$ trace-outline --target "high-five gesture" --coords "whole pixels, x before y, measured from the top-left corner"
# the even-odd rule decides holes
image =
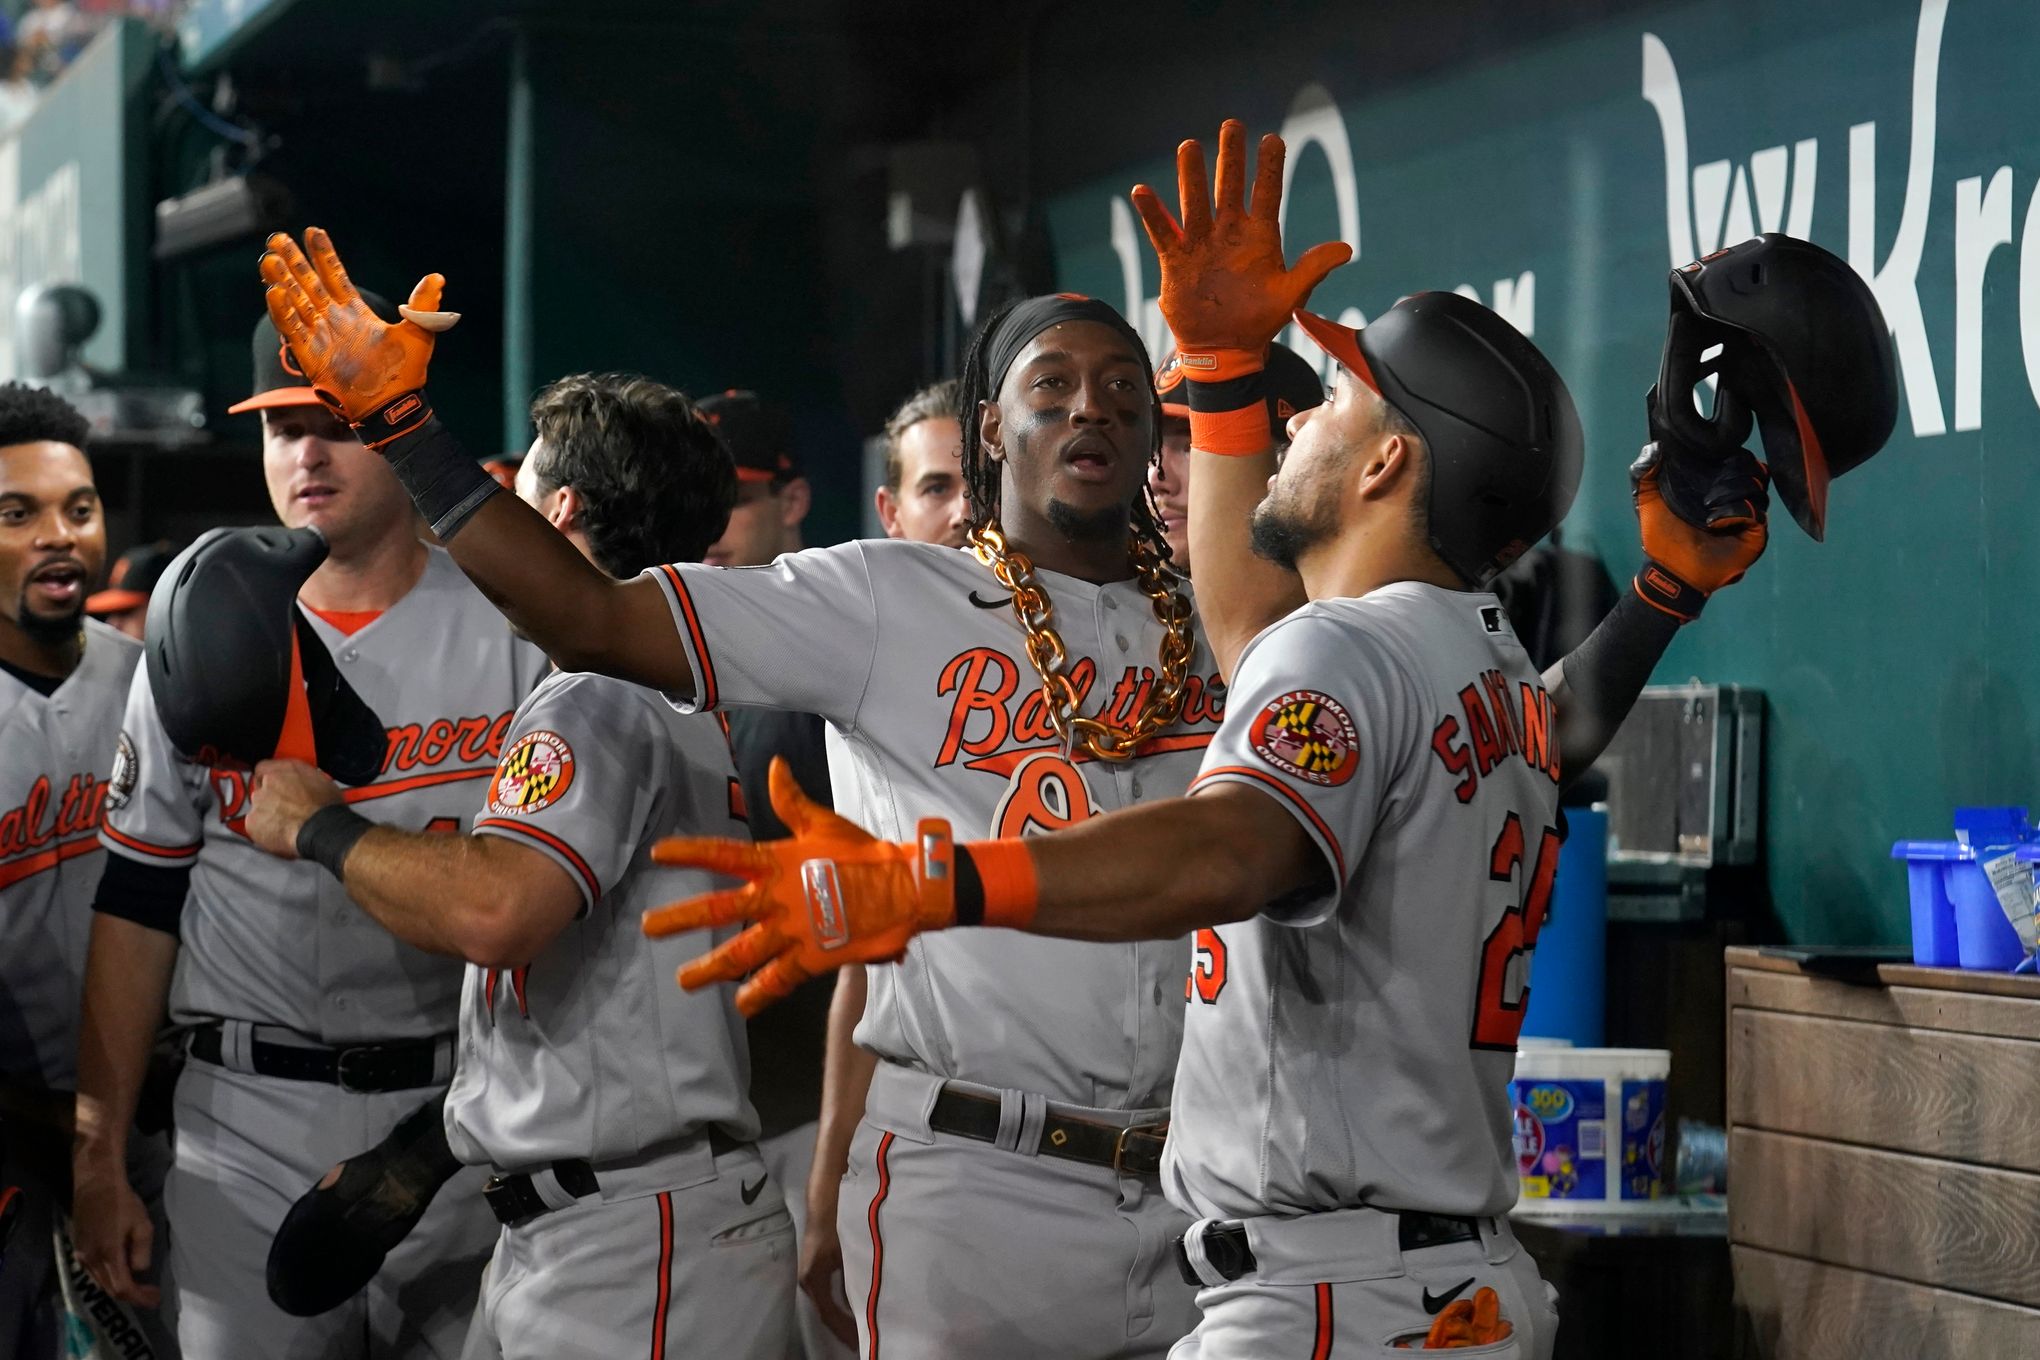
[[[453,326],[459,314],[439,310],[444,276],[430,273],[417,284],[396,325],[378,318],[352,283],[327,234],[317,226],[306,230],[304,251],[284,233],[272,234],[260,263],[270,317],[319,397],[353,423],[366,445],[376,448],[424,423],[432,414],[423,392],[436,334]]]
[[[1351,246],[1336,241],[1306,251],[1293,269],[1285,267],[1278,217],[1286,146],[1277,134],[1263,136],[1250,203],[1243,198],[1246,170],[1244,125],[1228,119],[1220,129],[1215,199],[1207,184],[1204,149],[1196,139],[1181,143],[1177,152],[1180,224],[1149,185],[1137,185],[1130,195],[1159,259],[1161,272],[1160,305],[1191,376],[1198,376],[1191,356],[1229,349],[1260,354],[1324,277],[1351,258]]]
[[[916,933],[956,924],[953,850],[947,821],[922,820],[915,843],[906,845],[877,840],[846,819],[810,800],[800,789],[783,757],[774,757],[769,774],[771,802],[792,838],[763,844],[724,838],[674,838],[657,843],[651,855],[658,864],[702,868],[748,880],[746,887],[715,892],[647,912],[642,921],[646,935],[660,936],[739,922],[754,923],[740,935],[680,969],[679,982],[688,989],[751,977],[738,991],[735,1005],[747,1017],[785,996],[808,977],[845,964],[896,959]]]

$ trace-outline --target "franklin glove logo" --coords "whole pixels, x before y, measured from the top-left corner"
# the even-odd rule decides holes
[[[812,935],[818,945],[826,951],[841,948],[849,941],[849,929],[845,918],[837,866],[832,859],[811,859],[802,864],[802,880],[810,915]]]

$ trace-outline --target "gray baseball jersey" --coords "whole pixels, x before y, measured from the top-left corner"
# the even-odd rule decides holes
[[[75,1087],[76,1032],[93,896],[102,867],[98,830],[108,798],[121,712],[141,651],[139,644],[95,620],[85,621],[85,652],[76,670],[48,696],[0,670],[0,861],[0,1074],[31,1077],[56,1090]]]
[[[727,986],[688,994],[673,984],[676,968],[734,931],[647,939],[639,926],[644,911],[724,884],[703,871],[658,867],[647,858],[654,841],[676,835],[742,837],[731,756],[714,716],[682,716],[654,692],[613,678],[555,673],[519,710],[473,831],[503,837],[545,854],[572,878],[583,899],[583,913],[527,966],[510,971],[468,966],[462,998],[459,1063],[446,1106],[453,1150],[466,1161],[515,1171],[570,1157],[603,1162],[633,1157],[714,1125],[741,1139],[756,1137],[744,1029]]]
[[[316,865],[273,857],[250,842],[243,829],[250,782],[246,771],[208,769],[178,756],[158,719],[145,668],[136,669],[124,721],[122,759],[101,834],[108,850],[146,863],[193,865],[170,1001],[174,1021],[233,1018],[280,1026],[326,1044],[429,1036],[453,1031],[462,965],[404,944],[348,900],[338,880]],[[548,663],[462,575],[444,551],[433,547],[421,580],[401,600],[351,635],[307,612],[345,677],[390,730],[382,777],[346,794],[348,802],[373,821],[410,829],[455,831],[464,826],[483,784],[494,771],[515,709],[542,677]]]
[[[1125,764],[1066,758],[1054,733],[1007,591],[967,552],[905,541],[866,541],[795,553],[759,568],[665,567],[656,570],[693,668],[697,708],[752,705],[818,713],[838,729],[849,760],[831,771],[837,810],[883,839],[907,839],[921,817],[945,816],[960,839],[1042,832],[1142,800],[1182,794],[1222,717],[1223,695],[1209,651],[1199,639],[1181,719]],[[1007,932],[964,931],[922,935],[898,964],[875,967],[857,1043],[888,1059],[939,1075],[1097,1108],[1131,1109],[1166,1105],[1180,1040],[1186,947],[1182,941],[1111,944],[1081,943]],[[1164,629],[1133,582],[1101,585],[1040,571],[1086,712],[1127,716],[1152,682]]]
[[[1258,636],[1237,665],[1229,716],[1193,788],[1236,782],[1266,793],[1295,818],[1325,858],[1334,890],[1313,900],[1277,901],[1251,920],[1195,934],[1188,1013],[1163,1174],[1171,1199],[1197,1217],[1284,1215],[1362,1205],[1465,1215],[1503,1214],[1515,1201],[1509,1086],[1533,951],[1557,864],[1558,751],[1550,700],[1494,596],[1400,582],[1358,598],[1313,603]]]

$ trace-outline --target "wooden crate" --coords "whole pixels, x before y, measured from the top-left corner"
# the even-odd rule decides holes
[[[1742,1353],[1765,1360],[1970,1360],[1974,1357],[2040,1357],[2040,978],[1886,965],[1870,986],[1808,976],[1791,963],[1739,948],[1727,950],[1729,1229]]]

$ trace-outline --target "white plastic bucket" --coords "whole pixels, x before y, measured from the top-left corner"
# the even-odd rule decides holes
[[[1512,1088],[1515,1109],[1514,1136],[1523,1207],[1554,1211],[1603,1211],[1657,1200],[1665,1194],[1665,1096],[1671,1053],[1652,1049],[1538,1048],[1519,1050]]]

